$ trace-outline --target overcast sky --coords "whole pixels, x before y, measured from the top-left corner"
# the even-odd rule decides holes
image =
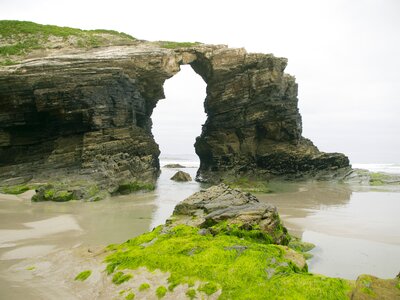
[[[140,39],[155,40],[200,41],[205,43],[226,44],[232,47],[243,47],[252,52],[272,53],[290,59],[286,72],[296,76],[299,87],[299,105],[303,120],[303,135],[311,139],[322,151],[334,151],[346,153],[353,163],[400,162],[400,0],[340,0],[246,1],[204,0],[200,1],[180,0],[106,1],[0,0],[0,19],[30,20],[39,23],[93,29],[100,28],[124,31]],[[192,151],[195,135],[200,133],[200,123],[204,117],[202,100],[205,96],[204,87],[200,78],[195,76],[191,70],[186,69],[165,83],[167,98],[155,110],[154,126],[157,132],[169,132],[170,136],[164,141],[159,141],[164,152],[186,153]],[[178,133],[173,127],[183,130]]]

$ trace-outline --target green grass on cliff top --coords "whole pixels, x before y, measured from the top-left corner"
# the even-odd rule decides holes
[[[150,271],[158,269],[170,273],[168,291],[172,290],[179,284],[189,284],[189,289],[193,289],[196,281],[203,282],[195,293],[203,291],[210,295],[221,289],[220,299],[345,299],[349,299],[350,284],[346,280],[310,274],[305,269],[301,270],[295,265],[284,257],[286,251],[284,247],[222,234],[212,235],[198,235],[199,228],[180,225],[164,233],[162,225],[151,232],[132,239],[120,245],[111,245],[108,250],[115,251],[106,258],[107,266],[106,270],[110,274],[126,269],[136,269],[143,266],[147,267]],[[187,290],[187,295],[191,295],[195,292]]]
[[[61,27],[53,25],[43,25],[28,21],[4,20],[0,20],[0,32],[1,38],[6,38],[13,37],[19,35],[40,34],[46,36],[53,36],[64,37],[81,35],[86,33],[93,34],[108,34],[123,37],[132,40],[136,39],[130,35],[112,30],[99,29],[93,30],[83,30],[75,28],[67,27]]]
[[[183,42],[165,41],[160,41],[158,42],[161,48],[171,49],[184,48],[196,46],[202,44],[199,42]]]
[[[122,45],[132,45],[137,39],[125,33],[110,30],[101,29],[91,30],[84,30],[68,27],[61,27],[53,25],[43,25],[28,21],[4,20],[0,20],[0,65],[6,66],[18,63],[24,55],[30,54],[33,50],[48,49],[73,48],[84,48],[89,49],[103,46]],[[162,48],[173,49],[191,47],[200,44],[199,42],[184,42],[160,41],[156,43]]]
[[[122,44],[129,44],[137,39],[127,34],[111,30],[105,30],[101,29],[95,30],[84,30],[67,27],[62,27],[51,25],[43,25],[28,21],[0,20],[0,41],[2,45],[0,48],[0,57],[17,56],[24,55],[36,49],[43,49],[54,46],[54,42],[49,37],[61,38],[58,42],[58,47],[63,46],[82,48],[91,48],[113,44],[121,45]],[[2,65],[11,64],[10,59],[3,61]],[[68,38],[73,37],[72,40]]]

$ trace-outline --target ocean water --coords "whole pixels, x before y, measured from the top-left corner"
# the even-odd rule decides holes
[[[167,164],[179,163],[187,168],[198,168],[200,164],[200,160],[196,154],[167,154],[165,155],[161,155],[160,160],[160,167],[162,167],[166,165]]]
[[[356,164],[352,164],[352,166],[353,168],[364,169],[368,170],[372,172],[381,172],[393,174],[400,174],[400,165],[399,163],[379,164],[370,164],[354,163]]]

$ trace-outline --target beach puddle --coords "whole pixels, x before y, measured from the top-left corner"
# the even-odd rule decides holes
[[[364,188],[360,189],[343,184],[335,184],[324,182],[316,183],[275,183],[275,189],[279,193],[257,195],[259,199],[276,205],[281,216],[290,232],[308,242],[314,243],[317,247],[310,252],[315,256],[308,261],[309,271],[330,276],[356,279],[359,274],[366,273],[385,278],[394,278],[400,270],[400,265],[395,262],[400,261],[400,219],[398,215],[400,208],[400,189],[384,189]]]

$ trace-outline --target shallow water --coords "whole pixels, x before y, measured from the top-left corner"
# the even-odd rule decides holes
[[[271,183],[271,188],[275,193],[257,195],[261,201],[267,201],[277,206],[281,217],[291,233],[317,245],[312,251],[314,258],[308,261],[310,271],[327,275],[355,279],[360,273],[367,273],[386,278],[393,278],[400,270],[400,219],[398,215],[400,208],[400,189],[359,189],[340,184],[306,182],[308,183]],[[180,183],[174,182],[168,179],[178,170],[163,168],[155,191],[115,197],[98,202],[90,203],[81,202],[55,203],[32,203],[29,199],[29,193],[20,197],[8,195],[0,195],[0,299],[7,295],[6,299],[23,299],[22,295],[31,292],[24,289],[23,283],[10,282],[7,278],[7,268],[25,258],[42,256],[55,251],[82,245],[91,246],[118,243],[145,232],[164,222],[171,214],[176,204],[201,188],[198,182]],[[183,169],[194,178],[197,170],[196,163],[186,162],[191,168]],[[160,161],[162,165],[173,161]]]
[[[356,279],[358,275],[365,273],[372,274],[384,278],[393,278],[400,270],[400,219],[398,215],[400,208],[400,191],[368,188],[360,190],[343,184],[322,183],[276,184],[275,188],[280,193],[257,195],[259,199],[276,205],[281,216],[290,232],[300,237],[305,241],[314,243],[316,247],[311,252],[314,256],[308,263],[311,272],[337,277]]]

